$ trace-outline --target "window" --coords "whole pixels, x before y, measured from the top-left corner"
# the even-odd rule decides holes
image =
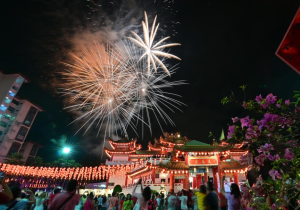
[[[7,97],[6,96],[4,102],[8,104],[12,101]]]
[[[20,143],[14,142],[11,147],[8,153],[8,156],[16,152],[18,152],[21,145]]]
[[[155,174],[155,178],[159,178],[159,174]]]
[[[14,117],[13,117],[10,115],[6,113],[3,115],[4,118],[10,120],[14,120],[16,118]]]
[[[11,91],[10,90],[8,94],[13,97],[16,96],[14,95],[16,94]]]
[[[7,127],[7,123],[6,122],[0,121],[0,126],[5,127]]]
[[[24,127],[26,126],[21,126],[21,128],[20,128],[18,133],[15,139],[19,141],[23,142],[28,131],[28,128]]]
[[[35,156],[38,151],[39,147],[38,145],[33,145],[33,146],[29,154],[29,155],[34,156]]]
[[[14,85],[12,88],[13,89],[16,91],[18,91],[19,88],[18,87]]]
[[[181,179],[175,179],[175,183],[181,183],[180,180]]]
[[[5,111],[6,111],[7,107],[2,104],[1,103],[0,110]]]
[[[17,100],[13,99],[12,102],[13,103],[16,105],[19,105],[19,102]]]
[[[10,106],[9,105],[8,109],[12,114],[15,110],[15,108],[14,108]]]
[[[165,182],[164,183],[167,181],[165,180],[167,179],[161,179],[161,183]]]
[[[28,112],[24,120],[23,124],[27,126],[31,126],[31,124],[37,112],[37,109],[34,107],[32,105]]]
[[[108,183],[108,186],[114,186],[116,184],[114,183]]]
[[[18,77],[16,81],[17,84],[21,85],[23,82],[24,81],[23,78],[19,77]]]

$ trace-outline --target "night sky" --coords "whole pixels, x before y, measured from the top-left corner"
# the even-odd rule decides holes
[[[300,76],[276,56],[275,52],[284,36],[300,4],[299,0],[239,0],[208,0],[188,1],[168,0],[144,1],[56,0],[32,0],[28,1],[6,1],[1,3],[0,64],[0,69],[6,73],[22,73],[32,81],[28,84],[24,84],[18,94],[22,99],[27,99],[43,108],[45,112],[39,113],[26,139],[46,146],[37,153],[47,162],[58,158],[56,146],[49,139],[57,139],[62,135],[67,135],[71,142],[81,144],[71,156],[83,165],[95,165],[101,163],[101,155],[103,135],[96,136],[96,129],[92,129],[85,136],[81,133],[74,135],[81,123],[76,123],[68,126],[75,116],[63,109],[67,100],[57,93],[61,83],[59,72],[64,71],[61,62],[69,61],[68,52],[77,52],[80,45],[95,41],[106,41],[111,39],[110,33],[114,32],[114,40],[126,34],[132,29],[124,26],[130,25],[137,30],[141,30],[140,24],[143,19],[142,13],[146,9],[151,19],[156,13],[162,29],[158,32],[158,36],[171,35],[170,42],[178,42],[183,45],[171,49],[171,53],[181,58],[177,72],[170,80],[185,80],[189,84],[174,88],[171,92],[182,95],[181,101],[188,106],[182,108],[184,112],[168,113],[177,126],[163,125],[164,131],[171,132],[179,132],[189,138],[211,143],[213,139],[207,138],[211,130],[218,139],[222,129],[227,130],[227,126],[231,121],[231,117],[246,115],[241,107],[230,105],[223,106],[220,102],[223,97],[228,95],[233,91],[238,99],[243,99],[243,95],[238,87],[247,83],[247,98],[251,99],[260,93],[264,96],[269,93],[285,98],[291,98],[294,90],[300,90]],[[146,148],[149,141],[163,134],[154,120],[152,128],[152,136],[147,131],[142,138],[139,126],[139,142]],[[129,131],[129,137],[133,138],[137,136]],[[178,61],[167,61],[173,66]]]

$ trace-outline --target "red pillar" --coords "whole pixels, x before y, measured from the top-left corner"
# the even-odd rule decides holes
[[[193,177],[192,187],[193,189],[197,189],[197,178],[195,177]]]
[[[127,186],[128,176],[126,174],[125,181],[125,188]]]
[[[155,182],[155,169],[152,169],[152,181],[154,185]]]
[[[217,168],[213,168],[213,178],[214,186],[216,190],[217,192],[218,190],[218,184],[217,175],[217,171],[218,169]]]
[[[204,176],[205,184],[209,183],[208,182],[208,173],[206,172],[205,171]]]
[[[188,160],[188,154],[186,152],[185,157],[185,164],[188,165],[189,165]]]
[[[188,172],[185,176],[185,180],[186,186],[184,189],[189,190],[190,188],[189,174]]]
[[[200,174],[196,175],[197,181],[196,188],[199,189],[202,184],[202,176],[203,175]]]
[[[234,172],[234,181],[239,187],[239,184],[237,172]]]
[[[169,184],[170,186],[170,190],[173,189],[174,191],[174,182],[175,182],[174,178],[174,174],[172,173],[170,173],[170,180]]]

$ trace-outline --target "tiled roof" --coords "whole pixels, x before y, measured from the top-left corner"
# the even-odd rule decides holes
[[[176,162],[170,161],[166,164],[164,164],[160,163],[159,166],[161,168],[162,168],[169,170],[188,170],[189,168],[189,166],[185,164],[185,161]]]
[[[104,150],[111,153],[119,153],[124,152],[129,153],[129,152],[133,153],[137,150],[120,149],[109,149],[105,147],[104,146]]]
[[[118,141],[115,141],[110,138],[107,139],[113,143],[128,143],[136,141],[136,139],[134,139],[130,140],[125,138],[117,140]]]
[[[207,145],[201,145],[203,146],[199,145],[198,146],[196,145],[184,145],[178,148],[178,150],[185,152],[223,152],[228,150],[232,148],[233,147],[228,146],[228,147],[215,146],[209,145],[205,146]]]
[[[140,150],[136,151],[136,154],[140,154],[149,155],[151,154],[156,155],[165,155],[168,153],[165,151],[153,151],[143,150]]]
[[[239,162],[232,159],[231,161],[221,161],[221,164],[220,165],[222,170],[234,170],[243,169],[247,167],[248,166],[243,165],[242,166]]]
[[[132,171],[127,173],[128,176],[129,174],[129,176],[134,174],[145,173],[143,172],[148,172],[153,169],[148,168],[149,164],[147,164],[147,166],[142,167],[137,170]]]

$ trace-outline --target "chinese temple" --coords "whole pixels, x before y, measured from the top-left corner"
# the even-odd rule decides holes
[[[183,189],[199,189],[199,186],[208,182],[213,182],[216,189],[220,189],[220,181],[225,175],[225,191],[226,185],[234,182],[238,184],[246,181],[245,174],[247,171],[247,165],[241,165],[239,161],[240,157],[248,153],[244,148],[244,144],[240,144],[230,145],[225,142],[209,144],[194,140],[190,140],[182,136],[178,133],[172,134],[164,133],[164,136],[154,140],[154,143],[149,142],[147,150],[141,150],[142,146],[137,143],[137,139],[121,139],[116,141],[112,139],[107,139],[111,148],[103,148],[109,159],[102,165],[91,167],[76,167],[71,168],[59,167],[43,167],[25,166],[0,163],[0,170],[10,176],[5,182],[16,181],[22,184],[22,187],[37,188],[52,188],[64,184],[65,180],[76,179],[82,187],[98,194],[102,190],[110,193],[114,186],[121,185],[124,193],[131,193],[135,183],[141,179],[145,185],[150,186],[152,190],[167,192],[171,190],[177,191]]]
[[[225,175],[227,182],[234,182],[238,184],[246,181],[245,174],[247,167],[239,163],[239,157],[249,152],[243,149],[244,144],[238,144],[231,146],[225,142],[209,144],[194,140],[189,140],[185,137],[181,137],[179,133],[171,134],[165,132],[164,136],[154,140],[154,145],[149,141],[147,150],[141,150],[141,145],[136,143],[136,139],[131,140],[123,139],[116,141],[109,139],[111,149],[105,148],[104,150],[111,159],[106,161],[106,165],[114,166],[118,165],[122,165],[126,168],[132,166],[132,170],[116,175],[111,175],[107,180],[107,184],[108,188],[112,188],[116,185],[120,185],[124,188],[130,188],[140,179],[151,187],[161,189],[162,185],[164,190],[198,189],[200,185],[210,181],[214,183],[216,189],[220,188],[220,181]]]

